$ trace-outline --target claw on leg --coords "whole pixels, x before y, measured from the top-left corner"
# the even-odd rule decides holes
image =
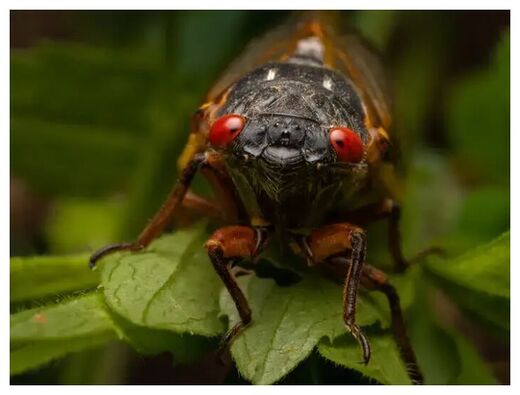
[[[90,257],[89,262],[89,267],[93,270],[96,266],[96,262],[103,257],[113,252],[118,251],[138,251],[144,247],[137,245],[133,243],[118,243],[116,244],[111,244],[99,249],[93,253]]]
[[[370,360],[371,356],[371,348],[369,342],[367,338],[362,331],[360,327],[356,324],[350,323],[352,324],[346,324],[347,328],[351,334],[358,342],[362,350],[363,355],[363,359],[362,364],[367,365]]]

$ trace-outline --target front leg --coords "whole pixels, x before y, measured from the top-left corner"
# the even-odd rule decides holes
[[[194,157],[183,170],[180,178],[171,191],[164,203],[135,241],[131,243],[119,243],[106,246],[94,252],[91,256],[89,262],[91,268],[95,267],[97,261],[104,256],[112,252],[125,250],[136,251],[143,249],[147,246],[162,232],[165,227],[171,220],[176,211],[181,205],[190,185],[199,169],[207,165],[208,161],[207,156],[202,153],[194,156]]]
[[[314,230],[304,241],[304,246],[308,259],[315,264],[326,264],[339,265],[347,268],[345,277],[343,293],[343,319],[347,329],[359,343],[363,354],[363,361],[366,365],[370,361],[371,353],[370,344],[361,329],[356,323],[355,315],[356,311],[357,293],[360,280],[366,255],[366,236],[364,231],[360,228],[348,223],[341,223],[328,226]]]
[[[256,257],[266,244],[268,235],[267,229],[261,228],[254,228],[246,226],[230,226],[216,230],[205,244],[210,259],[213,265],[215,270],[224,283],[238,311],[241,320],[233,326],[226,334],[222,341],[221,350],[230,345],[243,328],[247,326],[251,321],[251,310],[245,296],[230,271],[229,266],[231,262],[246,258],[252,258]]]

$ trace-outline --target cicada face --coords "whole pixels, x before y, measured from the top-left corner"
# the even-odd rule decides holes
[[[288,171],[301,165],[326,164],[334,161],[334,154],[329,143],[327,130],[321,125],[313,120],[287,115],[261,114],[249,121],[242,132],[237,138],[232,147],[231,152],[235,157],[249,161],[253,159],[260,161],[273,168],[277,168],[281,171]]]

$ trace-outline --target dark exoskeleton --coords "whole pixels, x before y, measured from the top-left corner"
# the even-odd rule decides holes
[[[116,250],[141,250],[158,236],[182,205],[224,218],[231,225],[216,230],[206,244],[211,262],[233,298],[241,319],[226,335],[224,341],[227,345],[251,321],[251,312],[247,300],[229,269],[230,262],[240,259],[256,257],[273,237],[280,238],[309,263],[344,278],[344,324],[362,348],[364,362],[368,364],[371,354],[369,342],[355,320],[358,284],[384,293],[388,297],[394,333],[413,382],[422,383],[422,377],[407,335],[397,293],[383,272],[365,263],[367,240],[361,223],[384,218],[389,218],[389,247],[398,270],[404,270],[406,263],[401,253],[398,227],[399,207],[390,197],[390,191],[380,180],[381,169],[389,166],[383,160],[390,143],[388,131],[390,124],[389,106],[380,63],[353,35],[339,36],[326,24],[310,18],[301,22],[281,27],[251,47],[210,92],[207,102],[196,113],[190,138],[180,161],[182,169],[181,177],[164,204],[135,242],[108,246],[96,252],[91,259],[92,265],[106,253]],[[200,170],[214,188],[217,203],[210,203],[188,191],[192,178]],[[375,202],[336,217],[339,207],[349,207],[361,195],[379,196]]]

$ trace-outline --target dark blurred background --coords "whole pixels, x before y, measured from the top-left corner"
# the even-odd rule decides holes
[[[158,206],[176,178],[176,160],[189,132],[189,119],[211,84],[251,39],[286,19],[289,12],[249,11],[11,11],[11,256],[85,252],[110,242],[133,238]],[[415,251],[436,241],[457,254],[494,238],[509,227],[509,11],[354,11],[341,13],[346,24],[357,29],[381,55],[393,87],[395,102],[395,133],[400,137],[401,165],[408,177],[403,229],[406,250]],[[214,365],[210,357],[193,366],[171,367],[171,357],[144,358],[120,343],[68,357],[38,371],[13,378],[16,383],[54,382],[69,383],[188,383],[241,382],[236,373]],[[477,325],[466,320],[443,299],[441,313],[456,326],[469,328],[479,349],[501,382],[509,382],[509,342],[500,343]],[[331,365],[326,368],[332,383],[345,375]],[[298,382],[306,367],[300,367],[286,379],[286,383]]]

